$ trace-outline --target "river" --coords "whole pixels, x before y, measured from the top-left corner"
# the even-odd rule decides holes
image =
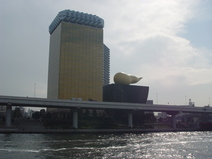
[[[150,133],[145,133],[135,134],[131,133],[121,134],[0,134],[0,158],[5,159],[69,159],[73,158],[80,159],[87,159],[91,158],[102,159],[124,159],[130,158],[132,159],[141,158],[172,159],[170,158],[178,159],[186,158],[203,159],[212,159],[212,132],[172,132]]]

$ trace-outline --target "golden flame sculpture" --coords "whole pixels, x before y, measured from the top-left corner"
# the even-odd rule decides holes
[[[115,84],[129,84],[136,83],[142,79],[142,77],[138,77],[131,75],[126,74],[122,72],[119,72],[114,75],[114,80]]]

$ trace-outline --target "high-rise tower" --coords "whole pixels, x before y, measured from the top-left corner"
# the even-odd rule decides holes
[[[49,61],[48,80],[48,88],[47,97],[54,99],[61,99],[82,98],[82,100],[86,100],[91,99],[99,101],[102,101],[102,93],[104,74],[103,68],[104,58],[103,52],[104,48],[103,41],[103,33],[104,21],[97,16],[78,12],[69,10],[65,10],[58,13],[58,14],[49,27],[50,39]]]
[[[110,82],[110,49],[105,45],[104,45],[103,60],[103,84],[104,86],[109,84]]]

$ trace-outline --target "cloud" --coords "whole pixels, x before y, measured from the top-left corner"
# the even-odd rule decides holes
[[[212,83],[208,77],[211,70],[210,60],[209,62],[206,58],[207,54],[197,48],[191,46],[190,41],[184,38],[179,36],[179,33],[185,32],[185,23],[194,16],[192,10],[197,3],[194,3],[190,1],[141,1],[141,3],[130,4],[128,3],[125,4],[125,10],[117,10],[114,12],[120,12],[117,16],[120,19],[119,24],[116,23],[111,26],[118,30],[112,29],[111,30],[114,34],[114,38],[109,37],[110,39],[109,43],[115,43],[118,48],[112,57],[113,57],[118,61],[116,65],[121,65],[122,67],[118,66],[114,66],[117,70],[122,68],[125,73],[145,74],[149,80],[156,82],[161,81],[161,84],[169,87],[177,84],[181,84],[182,80],[189,85],[208,83]]]
[[[118,61],[125,63],[125,70],[131,72],[135,73],[144,72],[155,82],[159,79],[166,81],[171,79],[167,77],[176,76],[184,77],[188,80],[184,81],[188,84],[194,84],[211,83],[210,77],[211,67],[210,61],[208,61],[204,53],[197,49],[192,47],[191,46],[188,40],[176,36],[172,36],[161,34],[155,35],[139,41],[123,42],[122,47],[119,55],[124,59]],[[164,85],[170,86],[165,81]],[[173,84],[177,84],[174,81]]]
[[[114,32],[119,33],[119,38],[127,39],[132,40],[144,38],[152,34],[156,34],[160,33],[172,35],[182,31],[184,24],[191,16],[191,11],[189,7],[192,3],[186,3],[182,1],[163,1],[165,0],[157,1],[153,0],[147,1],[125,1],[126,3],[116,9],[118,10],[114,10],[109,14],[113,14],[113,20],[106,20],[106,24],[109,23],[108,27],[112,33]]]

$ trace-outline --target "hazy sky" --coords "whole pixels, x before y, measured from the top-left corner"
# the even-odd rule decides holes
[[[47,93],[48,60],[49,52],[49,38],[48,27],[59,11],[66,9],[73,10],[96,15],[104,19],[105,23],[104,32],[104,42],[110,49],[110,76],[112,84],[114,74],[118,72],[123,72],[143,77],[143,78],[137,85],[149,86],[149,95],[148,99],[154,100],[154,103],[163,104],[186,104],[190,98],[194,102],[196,106],[202,106],[212,104],[212,0],[109,0],[104,1],[96,0],[4,0],[0,0],[0,17],[1,21],[0,30],[0,95],[39,97],[46,97]]]

